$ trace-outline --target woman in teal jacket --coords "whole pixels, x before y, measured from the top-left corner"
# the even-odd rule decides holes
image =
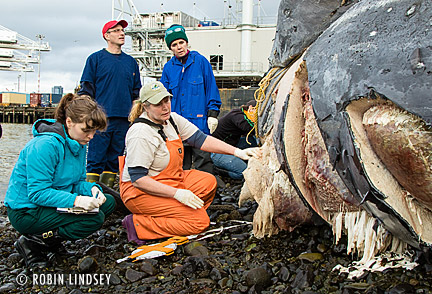
[[[90,97],[67,94],[61,100],[55,112],[55,120],[49,119],[37,120],[33,126],[34,139],[30,140],[21,152],[12,172],[5,200],[9,219],[12,225],[22,236],[14,243],[18,251],[23,257],[27,267],[47,266],[47,253],[60,251],[62,239],[73,240],[87,237],[101,227],[105,219],[115,208],[115,199],[110,195],[104,195],[96,184],[85,181],[86,175],[86,146],[97,130],[105,130],[107,122],[105,113]],[[59,213],[56,208],[80,208],[85,212],[93,210],[94,214]]]

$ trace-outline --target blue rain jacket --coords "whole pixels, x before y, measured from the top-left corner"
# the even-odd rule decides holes
[[[170,93],[173,95],[171,104],[172,108],[172,112],[176,112],[190,121],[206,134],[210,133],[207,125],[208,111],[212,110],[218,113],[221,105],[221,100],[211,66],[207,59],[196,51],[191,51],[184,66],[174,55],[164,66],[161,81]]]
[[[86,146],[80,144],[76,141],[70,138],[66,133],[63,125],[52,119],[42,119],[35,122],[33,126],[33,139],[29,141],[21,152],[12,172],[5,198],[5,205],[13,209],[30,208],[34,208],[38,206],[57,207],[73,207],[74,202],[77,195],[91,196],[91,188],[97,184],[85,182],[86,176]]]

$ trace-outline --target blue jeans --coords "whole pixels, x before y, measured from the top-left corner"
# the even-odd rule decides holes
[[[229,177],[233,179],[243,179],[242,173],[247,167],[247,163],[241,159],[236,157],[233,155],[220,154],[216,153],[212,153],[211,156],[214,165],[218,168],[223,170],[228,173]],[[252,136],[247,139],[251,144],[250,146],[246,141],[245,137],[242,137],[237,145],[238,148],[244,149],[257,146],[256,139]]]
[[[101,132],[97,131],[95,135],[88,145],[87,162],[87,173],[95,173],[100,174],[104,171],[108,171],[117,173],[119,168],[118,163],[118,156],[123,155],[125,146],[125,138],[129,125],[127,118],[109,118],[107,128],[105,132]]]

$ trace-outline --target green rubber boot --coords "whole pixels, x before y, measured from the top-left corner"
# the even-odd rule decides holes
[[[107,171],[104,171],[100,176],[99,181],[106,185],[107,186],[111,188],[113,188],[115,179],[116,177],[116,173]]]
[[[87,173],[86,176],[86,180],[87,182],[91,182],[91,183],[99,181],[99,179],[100,175],[96,173]]]

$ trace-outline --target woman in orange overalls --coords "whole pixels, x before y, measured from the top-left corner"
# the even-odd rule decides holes
[[[234,155],[245,160],[253,156],[257,157],[259,153],[258,148],[250,148],[243,150],[227,144],[213,137],[206,135],[186,119],[175,113],[171,113],[170,99],[171,95],[160,82],[152,82],[145,85],[141,90],[139,99],[132,109],[129,120],[133,123],[126,136],[126,155],[120,158],[120,191],[122,199],[126,206],[133,214],[124,217],[123,224],[128,234],[128,240],[141,244],[146,240],[157,239],[167,237],[196,234],[203,232],[209,225],[210,221],[206,210],[213,200],[217,186],[215,177],[211,174],[196,170],[183,170],[183,141],[194,147],[209,152]]]

